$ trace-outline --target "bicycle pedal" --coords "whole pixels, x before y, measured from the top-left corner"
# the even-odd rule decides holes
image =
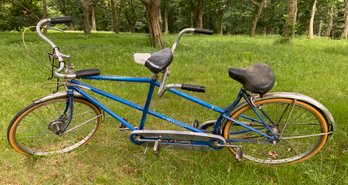
[[[243,157],[243,152],[241,147],[236,147],[234,148],[236,153],[236,158],[238,161],[242,161]]]
[[[157,155],[160,153],[160,146],[161,140],[159,139],[155,141],[153,148],[153,152],[156,156]]]
[[[119,128],[120,132],[121,131],[131,130],[129,128],[124,125],[125,124],[120,123]]]
[[[200,125],[198,120],[196,119],[194,119],[192,126],[195,128],[199,128],[199,124]]]

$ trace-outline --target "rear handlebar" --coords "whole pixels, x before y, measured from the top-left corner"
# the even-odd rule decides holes
[[[62,17],[58,17],[50,18],[50,23],[55,24],[69,23],[72,22],[72,17],[70,16],[64,16]]]
[[[157,94],[159,98],[160,97],[161,97],[168,88],[182,88],[182,89],[194,91],[199,92],[203,92],[205,91],[204,87],[190,86],[185,85],[183,86],[180,84],[171,84],[165,85],[167,77],[169,74],[169,67],[167,67],[165,71],[163,73],[162,81]],[[177,37],[171,48],[171,52],[174,53],[178,44],[179,44],[180,40],[184,33],[188,33],[190,32],[204,34],[212,35],[213,33],[213,31],[211,30],[199,28],[186,28],[181,31],[180,32]]]
[[[194,33],[198,33],[212,35],[213,33],[213,31],[208,29],[196,28],[194,28]]]
[[[188,33],[190,32],[204,34],[212,35],[213,33],[213,31],[211,30],[199,28],[186,28],[182,30],[178,35],[174,43],[173,44],[171,49],[172,53],[174,53],[177,46],[180,41],[181,38],[184,33]]]

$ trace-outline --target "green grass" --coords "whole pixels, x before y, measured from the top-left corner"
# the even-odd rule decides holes
[[[261,61],[273,67],[276,77],[276,84],[272,92],[283,91],[296,92],[308,95],[320,101],[331,111],[335,119],[337,130],[333,137],[317,155],[303,163],[292,165],[266,166],[246,161],[238,163],[227,150],[202,152],[162,150],[160,156],[154,156],[150,150],[143,155],[143,148],[131,144],[128,139],[128,133],[118,131],[118,123],[107,115],[98,134],[92,142],[68,154],[41,158],[28,158],[16,153],[7,143],[6,137],[7,127],[14,115],[36,98],[49,94],[53,89],[42,89],[41,85],[48,82],[49,72],[46,54],[52,50],[33,33],[27,34],[27,44],[31,49],[31,55],[24,49],[19,33],[0,33],[0,94],[1,100],[0,109],[0,131],[0,184],[320,184],[348,184],[348,123],[347,119],[348,105],[348,41],[323,39],[309,40],[297,37],[291,45],[276,44],[280,38],[275,37],[217,36],[184,36],[175,54],[168,83],[186,83],[206,86],[207,93],[189,93],[221,107],[227,106],[235,97],[240,85],[229,77],[227,73],[228,66],[245,67]],[[55,34],[48,35],[60,46],[62,52],[72,54],[76,69],[99,68],[103,74],[126,75],[145,77],[150,77],[151,73],[144,67],[132,62],[132,52],[149,52],[157,50],[148,46],[148,37],[142,34],[119,34],[121,35],[94,33],[88,37],[79,33]],[[215,119],[217,114],[169,94],[160,99],[156,98],[151,107],[157,111],[164,113],[189,123],[196,119],[202,121]],[[137,103],[143,104],[148,86],[111,82],[93,84]],[[131,122],[137,124],[142,114],[119,104],[100,98],[102,102]],[[168,129],[177,129],[169,124],[150,117],[147,123],[147,128]],[[164,39],[168,48],[176,37],[168,34]]]

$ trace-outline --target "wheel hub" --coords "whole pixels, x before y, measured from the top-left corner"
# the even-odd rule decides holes
[[[66,124],[65,123],[61,121],[57,120],[52,120],[48,126],[48,129],[51,131],[55,134],[59,135],[59,134],[61,131],[62,126]]]
[[[48,129],[54,133],[54,134],[61,135],[62,133],[63,128],[66,124],[66,116],[59,116],[61,117],[57,119],[59,120],[52,120],[48,126]]]
[[[275,135],[275,139],[272,140],[273,144],[276,144],[280,142],[279,136],[280,132],[279,128],[274,126],[271,126],[270,129],[272,131],[268,131],[267,134],[271,136],[271,135]]]

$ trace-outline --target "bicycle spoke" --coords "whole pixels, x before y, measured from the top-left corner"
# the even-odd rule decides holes
[[[304,138],[315,137],[319,136],[332,134],[332,132],[327,132],[326,133],[314,134],[306,135],[294,136],[286,137],[282,137],[280,138],[284,140],[293,139],[300,139]]]
[[[281,132],[280,133],[280,137],[281,137],[285,130],[287,126],[289,120],[293,111],[296,101],[296,99],[292,105],[292,107],[286,120],[283,128]]]
[[[76,127],[70,128],[70,129],[65,131],[64,134],[65,134],[78,128],[88,123],[89,122],[90,122],[97,119],[97,118],[101,116],[101,114],[88,120],[80,124],[75,126]]]
[[[276,123],[280,123],[283,118],[285,115],[285,114],[287,111],[290,105],[288,104],[285,108],[285,109],[281,114],[279,118]],[[280,111],[280,109],[279,108],[276,108],[277,114],[275,115],[279,115],[278,110]],[[276,106],[278,107],[278,105]]]
[[[77,118],[88,114],[90,113],[94,113],[92,111],[88,111],[90,112],[87,112],[77,115],[74,114],[73,118]]]

